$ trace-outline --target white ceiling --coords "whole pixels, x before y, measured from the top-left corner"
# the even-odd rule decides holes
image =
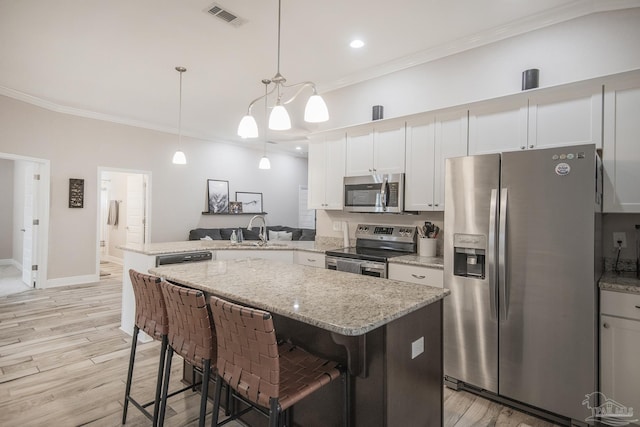
[[[242,140],[236,134],[237,124],[251,101],[265,91],[260,79],[273,77],[276,70],[277,36],[277,0],[220,0],[215,2],[245,20],[243,25],[236,27],[206,13],[213,1],[199,0],[0,0],[0,93],[60,111],[173,132],[177,130],[179,73],[173,67],[180,65],[188,69],[183,78],[183,134],[213,140],[258,146],[262,140]],[[323,92],[527,31],[594,12],[639,5],[635,0],[296,0],[282,0],[281,73],[292,83],[312,79]],[[277,148],[293,151],[305,129],[314,129],[296,121],[297,129],[289,133],[269,132],[269,140],[278,141]],[[365,41],[367,46],[357,51],[348,46],[355,36]],[[256,108],[260,129],[263,108]]]

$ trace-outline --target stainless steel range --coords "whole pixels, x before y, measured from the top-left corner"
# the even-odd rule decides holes
[[[416,253],[416,226],[381,225],[359,224],[355,232],[356,246],[333,250],[325,252],[326,268],[339,271],[343,271],[383,278],[387,278],[387,262],[389,258]]]

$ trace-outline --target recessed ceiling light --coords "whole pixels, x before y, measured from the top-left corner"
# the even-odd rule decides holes
[[[357,39],[352,41],[351,40],[350,47],[355,48],[360,48],[364,46],[366,44],[361,40]]]
[[[296,150],[300,150],[303,148],[300,146],[296,146],[295,148]]]

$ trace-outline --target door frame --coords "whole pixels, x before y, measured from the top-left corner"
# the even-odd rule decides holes
[[[137,174],[146,175],[147,181],[145,200],[146,207],[145,214],[145,242],[150,243],[151,216],[152,172],[145,170],[126,169],[102,166],[98,166],[97,171],[97,194],[100,196],[101,192],[102,176],[103,172],[108,172],[128,174]],[[99,277],[100,269],[100,260],[101,254],[100,249],[100,230],[102,217],[101,210],[101,197],[97,197],[97,202],[96,239],[96,273]]]
[[[49,222],[50,208],[50,160],[46,159],[32,157],[0,152],[0,158],[15,161],[25,161],[39,164],[40,184],[37,193],[37,204],[34,215],[39,220],[39,224],[37,230],[37,240],[36,249],[32,263],[38,266],[35,276],[36,288],[47,288],[48,254]]]

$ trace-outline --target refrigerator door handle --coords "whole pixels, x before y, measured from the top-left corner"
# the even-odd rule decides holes
[[[492,189],[491,194],[489,214],[488,252],[488,267],[490,303],[490,314],[491,320],[497,320],[499,315],[498,310],[498,299],[496,269],[496,227],[498,204],[498,200],[497,189]]]
[[[500,320],[506,320],[508,315],[509,299],[508,284],[506,278],[506,236],[507,232],[506,228],[507,216],[507,210],[508,192],[506,188],[502,188],[500,195],[499,231],[498,252],[498,279],[499,285],[498,285],[501,295],[499,306],[500,306]]]

